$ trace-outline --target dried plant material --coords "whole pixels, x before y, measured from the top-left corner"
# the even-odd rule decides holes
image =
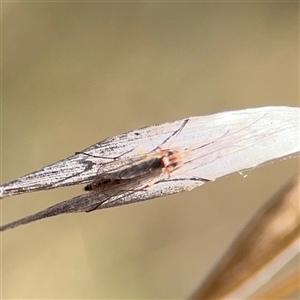
[[[270,287],[269,290],[262,293],[255,294],[252,298],[253,299],[265,300],[270,299],[291,299],[291,296],[296,293],[299,292],[300,287],[299,282],[300,284],[300,276],[299,267],[294,270],[288,274],[285,274],[284,278],[282,278]],[[294,298],[297,299],[299,298]]]
[[[248,299],[257,289],[268,281],[278,270],[299,253],[300,212],[299,201],[300,178],[298,177],[292,180],[263,207],[243,230],[215,268],[191,298],[192,299]]]
[[[127,204],[172,194],[193,189],[207,181],[213,181],[218,178],[237,171],[254,168],[268,162],[299,152],[299,108],[285,107],[264,107],[237,111],[225,112],[207,116],[193,117],[182,120],[144,128],[106,139],[68,158],[6,184],[0,187],[0,198],[32,192],[79,184],[90,184],[101,178],[107,178],[107,174],[128,170],[132,167],[129,162],[141,157],[134,149],[141,148],[148,155],[159,149],[161,153],[191,153],[182,159],[177,158],[176,167],[172,168],[172,172],[163,172],[158,176],[152,177],[146,172],[145,176],[132,176],[129,181],[122,182],[121,190],[118,183],[114,191],[110,189],[109,197],[105,192],[90,192],[60,203],[28,217],[1,227],[1,231],[47,217],[65,213],[91,211],[91,206],[98,209]],[[166,170],[171,166],[165,161],[162,166]],[[163,157],[170,159],[171,155],[159,154]]]

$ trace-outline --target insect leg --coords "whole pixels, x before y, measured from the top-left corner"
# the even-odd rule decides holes
[[[176,137],[182,130],[186,125],[188,123],[189,119],[185,119],[184,121],[179,128],[175,131],[168,137],[158,146],[151,151],[151,152],[154,151],[155,151],[169,140],[173,137],[175,136]]]

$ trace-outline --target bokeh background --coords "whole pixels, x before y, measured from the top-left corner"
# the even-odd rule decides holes
[[[2,10],[2,182],[7,182],[69,156],[107,137],[145,126],[197,115],[203,115],[228,110],[271,105],[299,106],[299,3],[180,3],[162,2],[158,3],[42,2],[3,2]],[[189,192],[88,214],[78,214],[55,217],[2,233],[2,297],[7,299],[110,298],[183,298],[189,295],[204,278],[233,239],[260,206],[288,179],[299,172],[298,160],[290,159],[255,169],[245,179],[237,173]],[[82,186],[18,196],[2,200],[2,222],[6,223],[33,213],[82,193]]]

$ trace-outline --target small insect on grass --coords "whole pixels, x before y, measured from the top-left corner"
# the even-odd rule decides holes
[[[100,192],[108,196],[103,202],[91,210],[95,209],[100,205],[115,196],[128,192],[146,191],[150,189],[161,176],[171,177],[171,173],[180,168],[191,156],[191,152],[187,149],[163,149],[162,146],[172,138],[175,138],[182,130],[189,120],[187,118],[183,123],[175,132],[162,142],[163,143],[148,153],[140,155],[130,159],[126,158],[122,159],[121,157],[131,151],[129,151],[117,157],[111,158],[113,161],[106,164],[106,167],[110,165],[109,169],[114,171],[107,173],[103,173],[103,166],[99,168],[98,173],[92,182],[85,187],[85,191]],[[121,161],[125,163],[120,168],[113,166]],[[208,181],[210,180],[204,179],[202,181]],[[137,150],[136,150],[136,152],[142,152]]]
[[[118,171],[105,174],[97,175],[93,181],[84,188],[87,191],[95,191],[99,190],[103,191],[108,188],[117,185],[130,181],[132,182],[134,178],[139,178],[146,175],[155,177],[162,174],[168,174],[169,178],[171,172],[178,168],[184,163],[184,159],[189,156],[187,151],[173,150],[163,150],[160,148],[158,148],[157,152],[147,154],[139,157],[135,159],[129,159],[128,163],[125,167]]]

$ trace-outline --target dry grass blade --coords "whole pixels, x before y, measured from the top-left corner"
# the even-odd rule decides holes
[[[203,184],[203,178],[213,181],[218,178],[234,172],[256,167],[279,158],[290,156],[300,151],[299,140],[299,108],[287,107],[264,107],[226,112],[206,116],[192,117],[187,119],[144,128],[107,139],[86,149],[81,153],[77,154],[6,184],[0,187],[0,198],[27,193],[86,183],[90,183],[99,171],[101,176],[120,168],[124,168],[129,160],[137,156],[136,151],[131,151],[137,147],[141,148],[147,153],[158,147],[166,150],[170,145],[175,149],[189,149],[192,154],[191,158],[183,164],[170,175],[157,178],[150,190],[141,190],[143,181],[138,177],[134,183],[133,188],[129,186],[108,199],[104,193],[87,193],[55,205],[38,213],[18,221],[0,227],[1,231],[44,218],[65,213],[90,211],[92,206],[97,206],[98,209],[121,205],[168,195],[192,189]],[[180,134],[169,143],[170,138],[181,128]],[[119,161],[111,158],[119,157],[125,153]],[[181,124],[185,124],[184,129]]]
[[[299,198],[300,178],[298,177],[291,181],[280,191],[261,209],[240,234],[236,240],[228,250],[213,271],[190,299],[246,299],[259,289],[258,288],[266,282],[284,265],[299,252],[300,209],[299,204]],[[292,287],[287,285],[286,288]]]
[[[267,291],[260,293],[256,294],[252,299],[258,299],[262,300],[269,299],[286,299],[299,291],[300,287],[300,279],[299,268],[297,268],[291,272],[279,281],[275,282],[277,283],[273,285]]]

